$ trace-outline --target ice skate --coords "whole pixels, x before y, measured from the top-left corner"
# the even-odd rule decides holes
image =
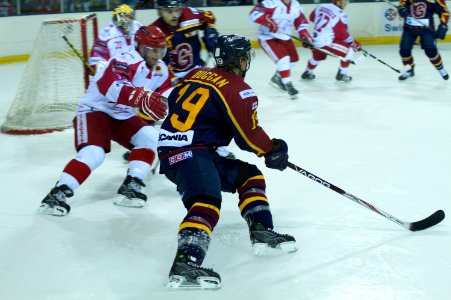
[[[124,160],[124,163],[129,163],[129,158],[131,151],[126,151],[128,152],[125,152],[122,156]]]
[[[285,85],[286,87],[286,89],[292,100],[295,99],[297,99],[297,94],[300,92],[295,88],[294,88],[293,84],[290,82],[289,82]]]
[[[301,76],[301,79],[308,80],[312,80],[316,78],[314,77],[316,77],[312,71],[310,71],[306,70]]]
[[[449,79],[449,75],[444,67],[442,66],[441,68],[437,69],[440,74],[444,80],[448,80]]]
[[[277,75],[275,74],[271,79],[269,83],[270,83],[270,85],[281,91],[287,91],[287,90],[286,86],[282,83],[281,78]]]
[[[249,220],[247,221],[250,222],[249,228],[250,236],[251,243],[254,250],[254,254],[258,256],[262,256],[273,255],[283,253],[293,253],[298,250],[295,239],[293,236],[286,234],[282,234],[275,232],[271,229],[265,228],[262,224]]]
[[[342,82],[348,82],[352,80],[352,77],[347,74],[344,73],[340,70],[339,69],[336,76],[336,80]]]
[[[38,210],[40,213],[52,215],[57,216],[63,216],[67,215],[70,211],[70,206],[66,202],[66,198],[69,198],[73,196],[73,191],[66,185],[60,185],[62,186],[52,188],[50,192],[42,201],[40,206]]]
[[[405,80],[409,78],[414,76],[414,67],[407,65],[405,68],[404,74],[403,72],[399,77],[399,80]]]
[[[145,185],[141,180],[135,177],[128,175],[118,191],[118,194],[113,203],[119,206],[139,208],[144,206],[147,200],[147,196],[141,192],[141,187],[144,187]]]
[[[204,268],[190,261],[182,262],[184,261],[175,261],[170,271],[169,276],[169,281],[166,287],[169,289],[198,289],[215,290],[221,288],[221,282],[220,275],[211,269]]]

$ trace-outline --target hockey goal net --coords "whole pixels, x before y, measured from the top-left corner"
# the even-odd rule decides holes
[[[81,58],[87,60],[89,51],[97,34],[97,19],[96,14],[90,14],[85,16],[60,19],[47,20],[42,23],[31,54],[26,66],[14,99],[8,112],[5,123],[1,127],[2,132],[14,134],[39,134],[71,128],[78,100],[83,94],[89,81],[89,71]],[[63,34],[75,49],[74,51],[63,38]]]

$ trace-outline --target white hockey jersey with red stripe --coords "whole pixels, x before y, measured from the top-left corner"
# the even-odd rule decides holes
[[[341,41],[347,43],[351,43],[353,40],[348,31],[348,26],[349,18],[345,11],[333,4],[320,4],[310,13],[310,21],[314,22],[313,38],[315,46],[319,48],[329,45],[334,41]]]
[[[258,31],[258,39],[265,40],[276,38],[282,40],[289,40],[290,38],[287,34],[291,35],[293,28],[298,32],[304,29],[308,30],[309,24],[303,12],[303,8],[297,0],[293,0],[287,5],[281,0],[263,0],[262,2],[253,7],[249,15],[249,22],[260,24]],[[271,17],[278,26],[278,31],[274,33],[270,32],[268,27],[264,25],[266,16]]]
[[[93,111],[101,111],[118,120],[124,120],[136,115],[136,108],[128,105],[128,99],[131,92],[137,87],[144,87],[150,90],[158,92],[166,97],[173,88],[172,83],[173,75],[163,61],[159,60],[155,66],[150,70],[145,61],[135,49],[118,55],[108,61],[107,66],[93,77],[84,96],[80,99],[77,112],[82,113]]]

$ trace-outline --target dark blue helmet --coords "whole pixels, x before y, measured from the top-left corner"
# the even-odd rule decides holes
[[[241,71],[245,72],[249,69],[252,56],[255,54],[252,49],[250,40],[240,35],[232,34],[234,35],[225,35],[219,36],[217,40],[214,51],[214,56],[216,63],[216,67],[227,68],[232,68],[236,67],[241,69],[240,63],[240,59],[242,56],[246,56],[248,65],[246,69]]]
[[[157,8],[173,8],[182,7],[183,5],[183,4],[182,0],[157,0]]]

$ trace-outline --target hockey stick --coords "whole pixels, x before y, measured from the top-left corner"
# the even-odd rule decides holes
[[[376,57],[372,54],[365,50],[366,49],[361,48],[360,50],[365,54],[363,55],[367,55],[376,60],[384,65],[385,65],[393,70],[398,73],[401,73],[400,70],[393,67],[381,60]]]
[[[88,69],[89,75],[93,76],[95,75],[95,71],[94,70],[89,64],[86,60],[81,54],[68,39],[63,33],[62,37],[69,46],[73,51],[81,60],[86,68]]]
[[[315,47],[310,41],[301,39],[298,37],[282,32],[280,32],[296,40],[301,42],[304,45],[311,49],[314,49],[327,55],[332,57],[337,58],[343,61],[348,62],[352,64],[356,64],[355,61],[349,60],[351,61],[346,60],[342,57],[331,52],[320,48]]]
[[[431,227],[441,222],[445,218],[445,214],[443,210],[439,210],[434,213],[428,217],[419,221],[413,222],[406,222],[399,219],[388,213],[383,211],[367,202],[353,195],[330,183],[307,171],[297,166],[290,162],[288,162],[288,167],[301,174],[316,182],[326,187],[363,206],[394,222],[395,223],[411,231],[418,231],[426,229]]]

